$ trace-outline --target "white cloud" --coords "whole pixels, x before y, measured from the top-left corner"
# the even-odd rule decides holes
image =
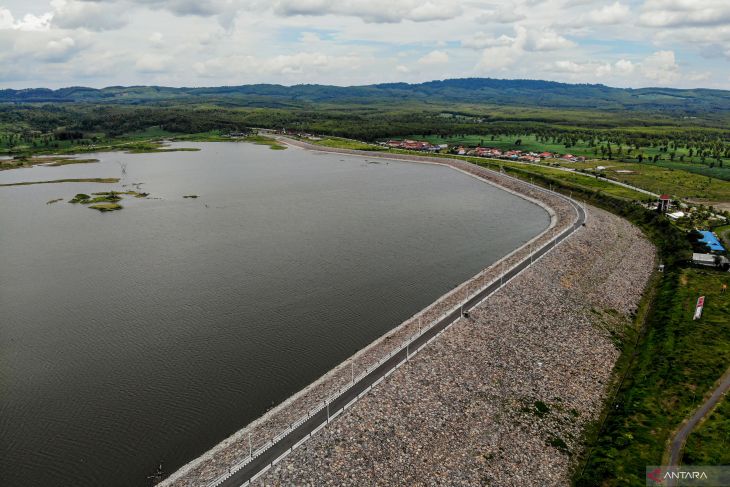
[[[474,49],[480,49],[502,47],[511,47],[517,50],[538,51],[552,51],[571,47],[575,46],[575,43],[549,29],[533,29],[529,30],[520,24],[514,27],[516,35],[512,37],[504,35],[494,38],[482,32],[477,33],[474,37],[460,41],[462,46]]]
[[[135,64],[135,69],[142,73],[160,73],[168,71],[172,63],[172,58],[168,56],[147,53],[138,58]]]
[[[240,2],[236,2],[224,0],[130,0],[131,2],[146,6],[153,8],[166,10],[177,15],[210,16],[219,15],[241,6]]]
[[[624,59],[621,59],[615,63],[614,68],[617,73],[621,75],[629,75],[633,73],[636,69],[636,65],[632,61]]]
[[[635,80],[638,74],[644,81],[641,85],[668,86],[681,79],[695,82],[707,79],[707,73],[682,75],[673,51],[657,51],[637,62],[625,59],[620,59],[614,62],[561,60],[550,63],[544,65],[544,70],[561,76],[568,80],[576,82],[596,82],[606,84],[618,83],[625,86],[628,81]]]
[[[580,64],[573,61],[567,60],[559,60],[554,63],[554,71],[573,74],[586,72],[587,69],[589,69],[589,65],[585,64]]]
[[[311,16],[338,15],[357,17],[367,22],[374,23],[395,23],[407,20],[418,22],[453,19],[463,11],[458,2],[443,0],[402,0],[398,1],[388,0],[279,0],[274,3],[275,10],[279,15],[286,16],[306,15]]]
[[[730,87],[730,0],[472,0],[465,2],[443,0],[0,0],[0,82],[4,86],[146,84],[205,85],[268,82],[289,84],[309,82],[332,84],[358,84],[486,75],[513,78],[540,78],[564,81],[595,82],[624,86],[701,84],[708,87]],[[673,53],[681,54],[681,68]]]
[[[591,80],[595,82],[604,83],[608,79],[616,80],[631,75],[635,69],[635,64],[628,60],[622,59],[614,63],[608,62],[597,62],[593,61],[585,62],[577,62],[570,60],[560,60],[548,66],[548,70],[553,72],[566,74],[569,75],[570,79],[582,81]]]
[[[353,56],[332,56],[318,52],[301,52],[293,54],[280,55],[269,58],[263,58],[251,56],[241,56],[235,55],[223,58],[217,58],[195,63],[193,67],[198,74],[205,77],[228,76],[239,74],[245,72],[252,72],[262,75],[299,76],[304,75],[309,76],[318,73],[329,73],[344,70],[358,70],[361,66],[361,59]]]
[[[461,41],[461,45],[464,47],[481,50],[488,47],[505,46],[511,45],[514,41],[514,38],[505,35],[495,38],[481,31],[472,37]]]
[[[630,15],[630,11],[629,7],[617,1],[615,3],[593,10],[583,20],[595,24],[611,25],[622,23],[628,19]]]
[[[449,57],[447,53],[443,51],[438,50],[434,50],[425,55],[418,60],[418,63],[422,65],[429,65],[444,64],[449,62]]]
[[[117,29],[125,25],[128,21],[125,7],[120,3],[71,0],[52,0],[51,5],[55,11],[51,12],[53,25],[66,29],[83,28],[98,31]]]
[[[10,10],[0,6],[0,30],[5,29],[12,29],[15,24],[15,20]]]
[[[526,47],[530,50],[539,51],[552,51],[567,48],[576,45],[571,41],[551,30],[543,30],[541,31],[531,33],[528,37],[529,42]]]
[[[68,36],[60,39],[49,40],[46,45],[45,50],[37,54],[44,60],[56,62],[66,60],[68,55],[70,55],[76,49],[76,43],[74,39]]]
[[[16,20],[10,10],[0,6],[0,30],[40,31],[45,31],[50,29],[50,26],[53,15],[52,13],[46,13],[39,16],[29,13],[24,15],[22,19]]]
[[[318,33],[314,32],[304,31],[300,36],[300,42],[304,43],[311,44],[322,42],[322,39]]]
[[[162,45],[164,37],[163,33],[157,32],[153,32],[149,37],[148,39],[151,44],[158,46]]]
[[[525,19],[527,16],[518,9],[514,8],[514,5],[501,5],[493,10],[484,11],[477,19],[479,23],[513,23]]]
[[[647,0],[644,5],[640,20],[644,25],[652,27],[676,27],[721,25],[730,22],[730,3],[726,0]]]
[[[657,51],[645,59],[641,64],[641,72],[645,77],[662,85],[667,85],[679,77],[679,67],[676,61],[674,51]]]
[[[484,72],[490,72],[503,69],[513,65],[519,60],[524,53],[528,38],[527,28],[519,26],[515,26],[515,37],[512,38],[506,37],[498,44],[484,49],[481,57],[477,66],[478,69]]]

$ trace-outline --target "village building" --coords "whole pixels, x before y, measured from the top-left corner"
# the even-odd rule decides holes
[[[657,210],[663,213],[666,213],[670,206],[671,199],[670,195],[666,194],[662,194],[659,198],[658,207],[657,205]]]

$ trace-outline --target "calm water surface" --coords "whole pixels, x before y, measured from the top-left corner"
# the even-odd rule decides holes
[[[542,208],[447,168],[400,162],[367,163],[363,158],[314,153],[292,148],[282,152],[247,144],[192,144],[202,151],[131,155],[115,153],[99,154],[102,163],[1,171],[0,183],[68,178],[123,177],[117,185],[70,183],[0,188],[0,486],[144,486],[160,460],[168,473],[210,448],[452,288],[546,228],[550,220]],[[103,214],[65,201],[48,205],[47,200],[113,189],[137,182],[156,199],[125,198],[123,211]],[[201,195],[199,199],[182,199],[187,194]]]

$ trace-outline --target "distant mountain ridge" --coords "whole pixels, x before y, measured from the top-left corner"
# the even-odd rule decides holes
[[[612,110],[645,110],[676,111],[688,113],[730,112],[730,91],[707,89],[642,88],[638,89],[611,87],[599,84],[570,84],[550,81],[518,79],[462,78],[413,84],[405,83],[389,83],[344,87],[309,84],[287,86],[271,84],[191,88],[176,88],[156,86],[113,86],[100,89],[81,87],[71,87],[54,90],[43,88],[14,90],[10,89],[0,90],[0,103],[90,103],[113,104],[191,104],[207,102],[222,104],[226,106],[250,106],[273,107],[323,103],[417,102],[434,104],[451,102],[483,104]]]

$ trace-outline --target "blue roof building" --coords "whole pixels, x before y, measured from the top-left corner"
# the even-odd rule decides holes
[[[712,252],[723,252],[726,250],[712,231],[699,231],[704,236],[698,241],[703,243],[709,247]]]

